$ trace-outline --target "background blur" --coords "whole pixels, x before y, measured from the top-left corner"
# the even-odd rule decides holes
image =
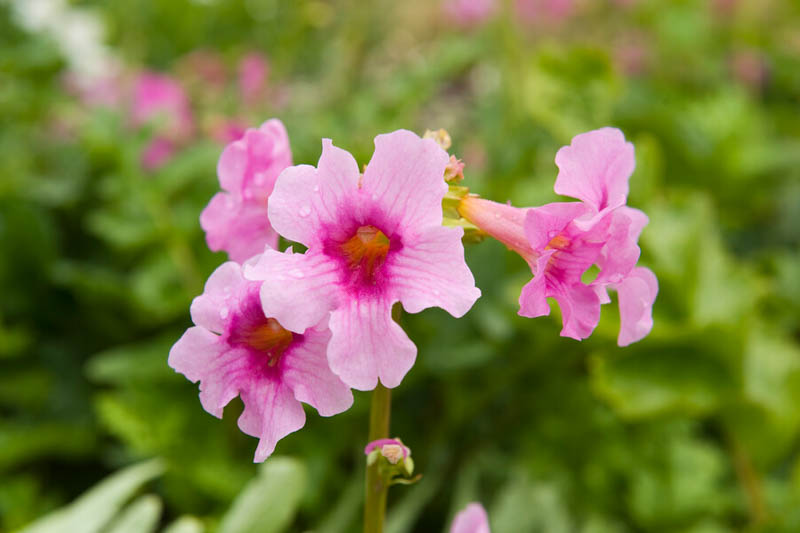
[[[208,252],[197,216],[218,187],[214,166],[223,146],[245,128],[277,116],[287,125],[296,163],[316,163],[324,136],[368,162],[375,134],[401,129],[447,128],[473,192],[521,206],[554,201],[555,151],[577,133],[607,125],[620,127],[635,145],[637,162],[628,203],[649,213],[641,260],[661,281],[652,335],[629,348],[617,348],[618,315],[614,305],[604,306],[600,326],[588,341],[560,339],[560,314],[535,320],[517,317],[517,295],[529,275],[523,261],[493,241],[467,247],[467,258],[484,295],[463,320],[434,309],[405,318],[405,327],[419,348],[418,362],[394,395],[392,431],[411,447],[423,482],[391,491],[389,533],[444,531],[456,510],[472,499],[487,505],[494,533],[798,532],[800,524],[800,3],[792,0],[632,0],[406,1],[152,0],[104,1],[0,0],[0,531],[15,530],[47,514],[31,531],[120,532],[358,532],[369,395],[358,393],[352,410],[329,420],[310,413],[306,428],[280,442],[275,456],[262,467],[251,463],[256,441],[237,430],[238,398],[219,421],[201,409],[195,386],[166,366],[168,349],[190,323],[188,305],[225,254]],[[115,476],[75,504],[49,515],[116,472]],[[156,113],[139,100],[153,81]]]

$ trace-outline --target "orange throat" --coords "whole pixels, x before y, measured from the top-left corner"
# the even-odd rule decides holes
[[[291,331],[285,329],[274,318],[268,318],[266,322],[253,328],[245,337],[245,342],[251,347],[261,352],[265,353],[268,357],[268,366],[272,367],[276,365],[285,351],[289,346],[293,339],[293,335]]]
[[[354,270],[361,269],[365,277],[372,278],[385,260],[390,247],[390,242],[383,232],[371,225],[359,227],[354,236],[339,246],[350,268]]]

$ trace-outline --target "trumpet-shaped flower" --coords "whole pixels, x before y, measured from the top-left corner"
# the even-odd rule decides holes
[[[417,348],[391,317],[392,305],[399,301],[412,314],[437,305],[458,318],[468,311],[480,294],[464,258],[461,228],[443,227],[441,202],[448,188],[442,177],[450,157],[431,139],[421,139],[411,132],[402,130],[375,137],[375,153],[362,174],[352,156],[325,139],[318,166],[301,165],[288,168],[278,178],[268,207],[271,224],[282,236],[307,246],[305,254],[284,254],[270,249],[245,270],[249,279],[263,280],[261,299],[264,311],[292,331],[301,331],[330,315],[331,340],[327,351],[331,369],[352,387],[363,390],[373,389],[379,380],[387,387],[396,387],[414,363]]]
[[[200,400],[205,410],[217,417],[222,416],[224,406],[238,395],[244,403],[244,409],[238,421],[239,428],[246,434],[261,438],[255,454],[255,461],[263,461],[272,453],[278,440],[304,426],[305,414],[300,402],[311,404],[322,416],[330,416],[348,409],[353,401],[351,390],[331,372],[326,359],[326,348],[331,335],[324,322],[312,326],[299,333],[288,331],[274,318],[265,316],[261,308],[259,293],[262,283],[245,280],[240,265],[234,262],[225,262],[211,275],[206,284],[204,293],[193,301],[191,311],[194,327],[189,328],[171,349],[168,362],[170,366],[194,382],[200,381]]]
[[[463,216],[525,258],[532,270],[533,279],[522,288],[519,315],[530,317],[549,315],[548,297],[554,298],[561,308],[563,324],[561,335],[580,340],[589,336],[599,321],[601,303],[609,303],[607,288],[618,290],[622,324],[618,344],[626,345],[641,339],[648,334],[652,326],[651,308],[657,293],[657,280],[648,269],[636,266],[640,253],[637,240],[648,220],[644,213],[626,206],[629,179],[634,167],[633,148],[618,129],[604,128],[576,136],[570,145],[559,150],[555,160],[560,169],[555,186],[556,192],[578,198],[580,202],[553,203],[534,208],[522,209],[473,197],[463,199],[458,209]],[[583,274],[595,263],[600,270],[592,283],[582,281]]]
[[[488,518],[486,511],[480,503],[470,503],[461,511],[457,514],[451,526],[450,533],[490,533]]]
[[[278,236],[270,224],[268,216],[268,200],[278,175],[293,162],[286,129],[278,119],[266,121],[259,129],[248,129],[240,139],[229,144],[222,153],[218,165],[218,176],[223,191],[216,194],[201,214],[200,223],[205,232],[209,248],[214,251],[226,250],[231,260],[241,263],[264,250],[265,246],[277,247]]]

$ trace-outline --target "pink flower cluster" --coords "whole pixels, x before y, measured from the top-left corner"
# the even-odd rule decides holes
[[[464,260],[461,228],[443,227],[441,203],[448,188],[443,178],[451,158],[433,141],[402,130],[375,138],[375,153],[362,174],[352,156],[325,139],[318,166],[291,166],[291,155],[285,128],[273,119],[225,148],[218,169],[222,189],[200,216],[211,249],[227,251],[233,262],[225,263],[210,278],[204,294],[193,301],[192,313],[194,324],[171,350],[169,365],[201,385],[201,402],[210,413],[220,417],[223,406],[238,394],[247,406],[239,423],[244,432],[262,437],[255,460],[263,460],[274,448],[276,440],[302,426],[304,420],[298,402],[307,402],[325,416],[345,410],[352,400],[348,388],[373,389],[379,380],[387,387],[396,387],[414,363],[417,348],[392,317],[392,307],[398,302],[412,314],[436,305],[460,318],[481,295]],[[276,250],[278,235],[307,247],[303,254]]]
[[[200,217],[211,250],[225,250],[231,259],[210,276],[204,294],[194,300],[191,311],[194,324],[171,350],[168,364],[200,385],[202,404],[210,413],[220,417],[224,406],[239,394],[246,407],[238,423],[244,432],[261,438],[255,460],[266,459],[279,439],[303,426],[305,419],[300,402],[309,403],[325,417],[343,411],[353,403],[350,389],[371,390],[379,383],[395,388],[415,363],[417,348],[391,314],[396,305],[412,313],[438,306],[457,318],[465,314],[481,294],[464,259],[462,226],[443,224],[442,202],[448,190],[446,179],[453,159],[435,141],[404,130],[377,136],[373,156],[362,172],[354,157],[325,138],[318,166],[294,165],[284,124],[274,118],[230,144],[219,159],[218,172],[222,191],[213,198]],[[651,309],[658,287],[651,271],[636,265],[639,256],[638,237],[648,219],[641,211],[625,206],[634,150],[618,130],[607,128],[579,135],[555,157],[560,170],[554,189],[581,201],[521,209],[471,196],[463,197],[458,208],[462,216],[525,257],[534,275],[520,295],[520,314],[531,317],[549,314],[546,297],[554,297],[562,309],[565,336],[581,339],[591,335],[610,288],[618,292],[622,319],[621,346],[640,339],[652,328]],[[303,246],[303,253],[277,249],[279,236]],[[588,282],[581,279],[592,264],[598,265],[598,277]]]
[[[559,172],[555,185],[555,193],[577,198],[580,202],[559,202],[532,208],[517,208],[473,197],[463,199],[458,210],[465,218],[521,255],[529,264],[534,278],[522,289],[519,315],[530,317],[549,315],[548,297],[554,298],[561,308],[563,324],[561,335],[580,340],[589,337],[599,322],[601,304],[609,303],[608,288],[617,291],[621,318],[621,328],[617,344],[624,346],[644,338],[652,328],[652,306],[658,290],[657,279],[649,269],[636,266],[640,253],[638,238],[648,219],[643,212],[627,206],[628,182],[635,165],[633,145],[625,140],[621,130],[604,128],[575,136],[570,145],[560,149],[555,157]],[[593,264],[599,269],[596,279],[587,282],[582,277]]]

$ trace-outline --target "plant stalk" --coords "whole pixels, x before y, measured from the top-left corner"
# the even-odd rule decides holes
[[[379,461],[375,461],[372,465],[367,465],[365,491],[364,524],[364,533],[383,533],[388,490],[388,486],[382,478],[379,471]],[[389,432],[391,401],[391,391],[379,383],[372,393],[370,413],[369,434],[368,442],[389,437]]]

